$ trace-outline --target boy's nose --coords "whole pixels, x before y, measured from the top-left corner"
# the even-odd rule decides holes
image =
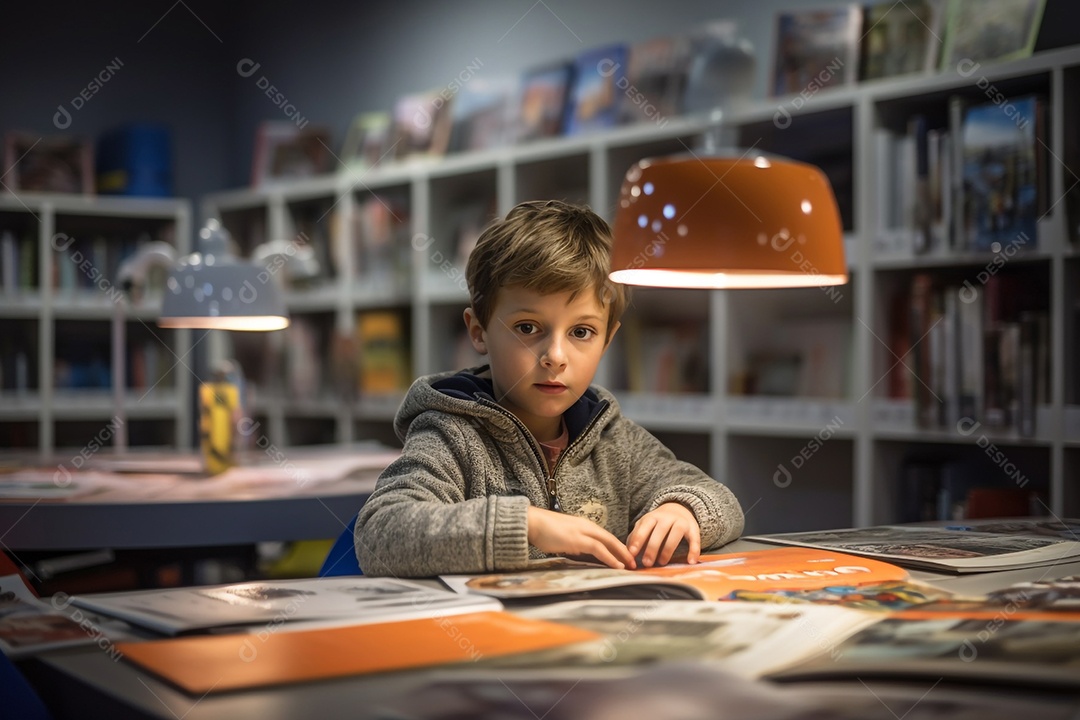
[[[542,366],[548,368],[565,366],[566,362],[566,356],[561,344],[558,340],[554,340],[546,346],[546,347],[540,358]]]

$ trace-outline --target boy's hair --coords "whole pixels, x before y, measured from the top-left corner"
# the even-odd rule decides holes
[[[594,289],[601,306],[608,310],[607,340],[609,339],[628,302],[628,288],[608,280],[612,239],[610,226],[589,208],[556,200],[523,202],[509,211],[504,219],[495,221],[483,231],[469,257],[466,272],[472,309],[481,325],[485,328],[493,313],[497,292],[501,287],[518,286],[543,294],[571,292],[574,299],[581,290]]]

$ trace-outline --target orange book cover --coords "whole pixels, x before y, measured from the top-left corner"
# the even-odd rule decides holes
[[[195,695],[224,691],[470,661],[597,639],[597,633],[551,622],[527,619],[503,612],[484,612],[356,626],[267,633],[185,637],[117,645],[124,658]]]
[[[570,567],[546,561],[533,570],[505,574],[443,576],[443,581],[458,592],[472,592],[504,598],[550,595],[624,587],[628,594],[643,586],[681,590],[689,597],[705,600],[723,600],[736,591],[753,592],[813,590],[836,585],[860,585],[908,579],[908,573],[903,568],[880,561],[831,551],[796,547],[786,547],[729,554],[702,555],[698,564],[676,564],[660,567],[625,570],[575,563]]]

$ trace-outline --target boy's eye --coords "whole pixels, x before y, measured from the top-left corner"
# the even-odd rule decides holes
[[[520,333],[528,335],[536,332],[537,328],[533,323],[525,322],[521,323],[518,323],[515,327]]]
[[[597,334],[592,328],[584,327],[576,327],[570,332],[575,339],[584,340],[588,339]]]

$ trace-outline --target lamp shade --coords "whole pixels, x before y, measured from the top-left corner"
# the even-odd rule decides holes
[[[204,251],[184,257],[169,275],[158,324],[163,327],[266,331],[288,327],[289,319],[276,283],[268,270],[235,259],[228,251],[227,235],[217,222],[212,220],[199,232]]]
[[[840,217],[833,192],[824,174],[812,165],[774,156],[729,157],[687,154],[642,160],[629,169],[621,188],[613,230],[614,239],[610,279],[625,284],[686,288],[766,288],[824,286],[848,282]]]

